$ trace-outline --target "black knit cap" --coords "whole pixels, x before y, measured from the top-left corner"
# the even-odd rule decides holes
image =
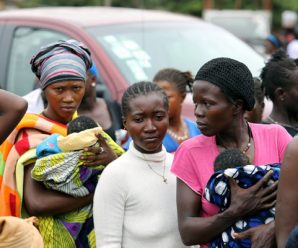
[[[249,111],[253,109],[255,101],[254,94],[254,84],[252,75],[250,71],[246,65],[236,60],[229,58],[222,57],[220,58],[213,59],[204,64],[199,70],[196,75],[195,80],[200,80],[207,81],[217,86],[229,97],[234,100],[238,99],[242,99],[244,102],[244,109]]]

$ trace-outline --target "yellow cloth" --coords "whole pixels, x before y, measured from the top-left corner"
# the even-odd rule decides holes
[[[98,140],[98,138],[94,135],[103,131],[101,127],[97,127],[95,128],[89,129],[82,131],[78,133],[73,133],[66,136],[59,136],[57,139],[58,145],[60,149],[64,152],[79,150],[94,145]]]

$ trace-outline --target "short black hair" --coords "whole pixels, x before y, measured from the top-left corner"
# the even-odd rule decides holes
[[[89,129],[95,128],[99,126],[97,122],[91,118],[87,116],[79,116],[68,123],[67,128],[67,134],[76,133]]]
[[[153,82],[166,81],[174,85],[179,92],[183,94],[185,94],[188,92],[192,91],[192,87],[193,83],[194,80],[192,75],[191,72],[187,71],[184,72],[173,68],[164,68],[157,72],[153,79]]]
[[[264,102],[265,92],[264,87],[260,78],[256,77],[253,78],[254,84],[254,90],[255,98],[258,103],[260,103]]]
[[[163,100],[164,108],[165,108],[167,112],[169,107],[168,100],[168,99],[164,91],[157,85],[151,82],[147,81],[143,81],[133,84],[127,88],[122,97],[122,105],[121,103],[122,116],[125,118],[129,112],[130,108],[129,104],[131,100],[136,98],[140,96],[146,96],[150,94],[157,94],[161,96]]]
[[[249,159],[241,150],[234,148],[232,149],[227,149],[220,153],[215,159],[214,163],[214,167],[215,171],[219,170],[223,170],[229,168],[234,168],[234,167],[247,165],[250,163]]]
[[[261,80],[262,78],[263,85],[265,89],[265,96],[269,98],[274,102],[275,101],[274,96],[275,91],[278,87],[285,88],[291,87],[293,84],[292,75],[294,71],[298,69],[298,68],[294,60],[289,57],[286,52],[282,49],[278,49],[272,56],[270,60],[267,62],[260,75]]]

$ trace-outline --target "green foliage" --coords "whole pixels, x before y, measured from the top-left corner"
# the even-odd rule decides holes
[[[203,4],[202,6],[203,0],[125,0],[127,1],[119,0],[110,0],[112,6],[140,8],[159,9],[167,10],[175,12],[179,12],[193,15],[197,16],[201,16],[202,12]],[[105,0],[37,0],[17,0],[18,6],[21,7],[53,6],[90,6],[103,5],[109,1]],[[285,1],[277,0],[272,0],[273,6],[272,12],[273,14],[273,26],[280,27],[281,13],[285,10],[291,10],[298,11],[298,0],[289,0]],[[262,8],[262,0],[239,0],[241,3],[241,9],[250,9],[254,10]],[[214,7],[218,9],[234,9],[235,7],[236,0],[213,0],[215,6]]]

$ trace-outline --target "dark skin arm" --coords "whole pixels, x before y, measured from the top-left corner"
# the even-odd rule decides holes
[[[63,214],[79,208],[92,203],[93,198],[93,194],[83,197],[74,197],[55,191],[46,189],[43,185],[36,181],[32,179],[31,175],[31,171],[34,165],[27,165],[24,169],[24,201],[25,207],[29,215],[41,216]]]
[[[184,182],[177,178],[177,198],[178,220],[180,234],[185,245],[189,245],[204,244],[209,242],[217,235],[224,231],[228,227],[245,216],[253,214],[260,210],[272,207],[275,203],[277,182],[267,187],[263,187],[269,180],[273,172],[268,172],[257,184],[247,189],[240,188],[233,179],[230,179],[231,191],[231,203],[228,209],[223,212],[210,217],[198,217],[201,210],[201,196],[192,191]]]
[[[57,191],[51,190],[46,189],[42,184],[32,179],[31,175],[31,171],[34,165],[29,165],[25,167],[24,176],[24,200],[25,206],[29,214],[38,216],[47,215],[54,215],[66,213],[92,203],[93,198],[93,194],[89,194],[88,196],[84,197],[73,197],[69,195],[61,193]],[[101,164],[106,165],[118,157],[114,152],[108,145],[103,137],[99,134],[97,134],[98,140],[100,147],[90,147],[85,150],[93,153],[95,155],[89,155],[83,158],[87,161],[83,164],[86,166],[92,166]]]
[[[276,210],[276,233],[277,247],[281,248],[285,247],[289,234],[298,222],[298,192],[297,194],[298,182],[297,178],[298,174],[298,168],[297,164],[298,158],[298,139],[296,136],[287,147],[284,158],[282,163],[279,186],[278,190]]]
[[[28,105],[27,101],[21,97],[7,91],[1,90],[0,91],[0,124],[0,145],[4,141],[13,130],[22,118],[25,113],[27,109],[27,105]]]

